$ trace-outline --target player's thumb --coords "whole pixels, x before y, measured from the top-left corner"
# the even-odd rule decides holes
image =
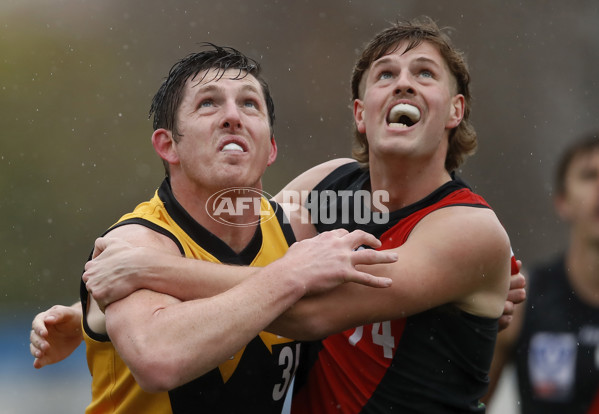
[[[108,246],[108,240],[104,237],[100,237],[95,240],[94,247],[94,255],[93,253],[94,258],[101,254]]]

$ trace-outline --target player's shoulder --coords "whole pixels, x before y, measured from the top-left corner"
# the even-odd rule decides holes
[[[355,159],[347,158],[339,158],[324,162],[313,167],[299,175],[284,187],[274,198],[274,200],[280,203],[289,202],[289,193],[300,194],[309,192],[315,187],[326,177],[341,166],[352,163],[356,163]],[[287,193],[287,197],[283,196]]]
[[[349,158],[339,158],[324,162],[315,166],[298,176],[292,183],[297,180],[301,180],[304,185],[303,186],[305,190],[311,190],[321,181],[326,177],[339,168],[345,165],[353,164],[357,165],[356,160]]]
[[[323,178],[338,168],[344,165],[353,164],[357,164],[356,160],[349,158],[339,158],[327,161],[313,167],[306,172],[319,173],[321,178]]]
[[[179,249],[170,237],[148,226],[138,223],[128,223],[126,224],[116,226],[109,230],[103,237],[117,239],[129,243],[134,246],[155,248],[167,251],[176,251],[179,255]]]
[[[475,250],[486,249],[509,248],[510,243],[507,233],[492,209],[468,206],[457,205],[437,210],[426,216],[414,229],[414,233],[426,233],[435,237],[446,237],[450,239],[457,238],[461,242],[452,244],[457,250],[467,246]]]

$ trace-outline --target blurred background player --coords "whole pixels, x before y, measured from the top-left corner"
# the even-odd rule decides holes
[[[492,396],[504,366],[512,362],[516,367],[519,395],[519,405],[523,414],[582,414],[599,413],[599,134],[595,132],[577,140],[567,147],[560,158],[555,174],[554,204],[557,214],[569,227],[568,246],[564,252],[532,268],[529,275],[527,301],[526,305],[517,307],[511,325],[499,334],[491,372],[491,387],[487,398],[493,407]]]

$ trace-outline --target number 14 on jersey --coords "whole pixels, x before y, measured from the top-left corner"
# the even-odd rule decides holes
[[[365,327],[372,326],[371,332],[372,338],[372,342],[376,345],[383,347],[383,354],[385,358],[392,359],[393,357],[393,349],[395,346],[395,339],[392,334],[390,321],[385,321],[371,324]],[[357,346],[355,345],[363,339],[364,326],[358,326],[349,338],[349,343],[353,346]]]

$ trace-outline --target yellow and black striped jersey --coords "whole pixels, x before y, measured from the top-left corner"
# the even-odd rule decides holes
[[[81,295],[84,312],[83,324],[88,364],[92,377],[92,401],[86,410],[87,414],[104,413],[148,413],[152,414],[173,413],[232,413],[245,412],[280,413],[293,375],[297,366],[300,346],[299,342],[268,333],[262,332],[243,348],[217,368],[203,376],[170,392],[152,394],[144,391],[138,386],[128,368],[121,359],[107,336],[93,332],[86,323],[87,291],[82,282]],[[151,200],[138,205],[133,212],[123,216],[109,231],[116,227],[133,223],[146,226],[172,239],[178,246],[183,256],[214,262],[255,266],[264,266],[284,255],[289,245],[295,241],[290,225],[284,219],[282,208],[262,197],[260,208],[263,212],[260,223],[252,240],[244,250],[238,254],[222,241],[199,224],[187,213],[174,197],[167,178]]]

